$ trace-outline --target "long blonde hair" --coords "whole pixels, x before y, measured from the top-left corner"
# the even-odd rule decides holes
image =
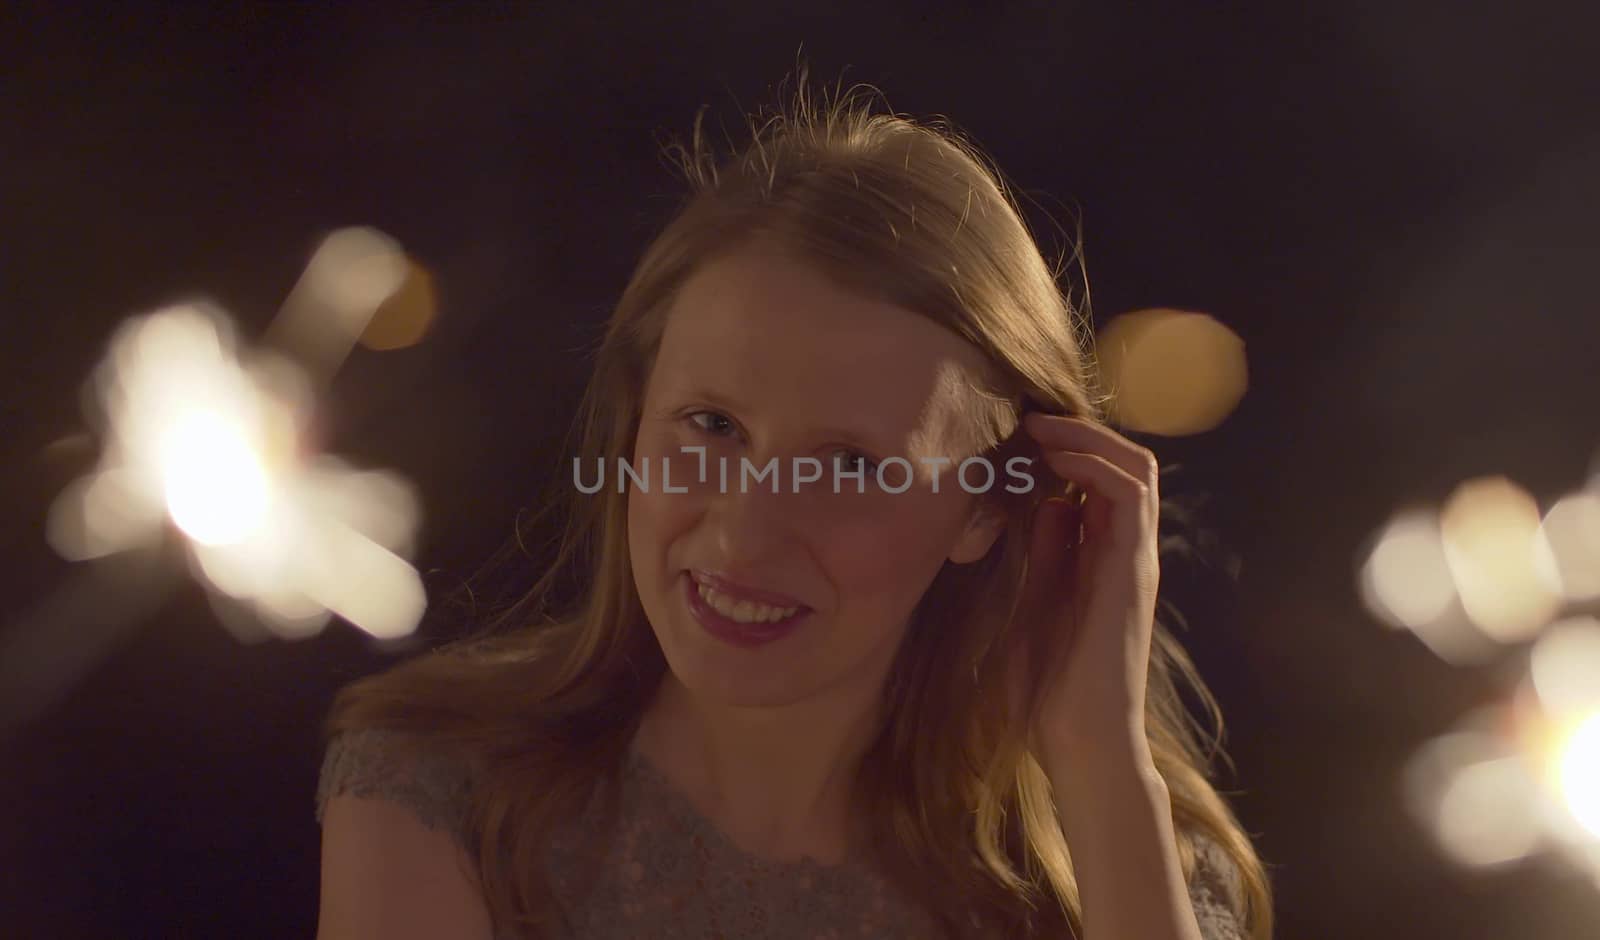
[[[696,116],[690,144],[670,149],[691,185],[690,195],[644,253],[606,326],[575,430],[581,435],[571,455],[611,465],[631,452],[645,385],[672,298],[698,264],[756,238],[771,238],[854,288],[928,316],[986,352],[995,374],[968,418],[993,451],[1027,453],[1026,435],[1012,435],[1023,406],[1104,421],[1107,398],[1096,386],[1088,318],[1059,287],[998,170],[948,125],[878,111],[860,86],[814,99],[802,65],[790,107],[751,117],[751,143],[720,163]],[[465,838],[495,924],[539,935],[552,921],[551,887],[543,876],[541,834],[582,807],[599,782],[614,776],[666,665],[636,594],[626,547],[627,495],[604,490],[588,497],[559,484],[547,511],[565,513],[552,563],[525,593],[461,639],[341,689],[324,727],[325,742],[342,730],[378,727],[409,731],[471,760],[479,778]],[[1079,887],[1045,775],[1002,702],[1003,653],[1027,564],[1028,529],[1038,492],[1015,497],[1006,508],[1011,521],[984,560],[942,569],[918,606],[883,690],[885,722],[860,767],[856,791],[875,828],[885,874],[939,917],[953,937],[962,935],[972,914],[1005,937],[1054,937],[1080,933]],[[1234,900],[1255,940],[1271,937],[1271,892],[1264,868],[1232,810],[1211,783],[1224,732],[1218,705],[1170,629],[1158,622],[1150,661],[1146,727],[1155,762],[1170,791],[1184,872],[1193,873],[1198,838],[1213,840],[1237,866],[1241,890]],[[1205,708],[1212,734],[1185,709],[1179,689],[1185,686]]]

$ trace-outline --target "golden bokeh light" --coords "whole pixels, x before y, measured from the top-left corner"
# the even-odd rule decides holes
[[[1236,334],[1208,314],[1161,308],[1130,312],[1113,318],[1100,330],[1096,343],[1096,355],[1106,387],[1115,394],[1110,407],[1111,421],[1128,430],[1171,436],[1198,434],[1216,427],[1238,406],[1248,386],[1248,372],[1244,343]]]
[[[1446,558],[1464,609],[1473,622],[1487,635],[1502,643],[1516,643],[1533,637],[1560,608],[1559,581],[1553,556],[1543,534],[1537,503],[1524,489],[1502,475],[1467,480],[1456,487],[1440,513],[1440,526]]]
[[[406,276],[400,286],[378,306],[360,337],[360,342],[365,348],[381,351],[398,349],[416,345],[428,334],[437,314],[438,303],[433,274],[414,259],[408,259]]]

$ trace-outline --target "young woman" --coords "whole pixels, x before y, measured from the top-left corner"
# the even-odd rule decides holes
[[[942,937],[1265,940],[1271,933],[1270,885],[1247,836],[1212,784],[1209,752],[1178,691],[1186,684],[1216,716],[1216,706],[1183,650],[1156,619],[1158,484],[1153,455],[1108,428],[1088,351],[1087,319],[1066,300],[997,173],[954,132],[875,110],[855,93],[812,99],[802,74],[793,105],[756,128],[750,145],[719,166],[697,127],[683,160],[694,191],[633,272],[595,357],[558,563],[488,630],[342,689],[329,718],[317,813],[324,829],[320,940],[422,937]],[[551,599],[566,580],[583,586],[576,602],[557,607]]]

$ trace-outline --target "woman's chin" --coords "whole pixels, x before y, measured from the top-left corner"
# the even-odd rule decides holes
[[[811,686],[790,670],[751,668],[749,664],[730,663],[720,650],[701,648],[682,654],[668,654],[667,659],[670,670],[679,684],[698,700],[729,707],[754,708],[770,708],[792,704],[807,697]]]
[[[798,672],[794,656],[769,655],[780,652],[775,644],[756,650],[730,643],[710,632],[696,619],[693,612],[681,604],[674,604],[665,619],[668,631],[657,630],[657,639],[672,674],[683,687],[698,699],[731,707],[777,707],[792,704],[814,695],[826,683]],[[673,600],[682,601],[675,590]]]

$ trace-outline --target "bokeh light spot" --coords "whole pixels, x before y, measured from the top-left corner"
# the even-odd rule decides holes
[[[1249,383],[1244,341],[1210,315],[1164,308],[1136,311],[1114,317],[1101,330],[1095,344],[1102,380],[1114,393],[1110,411],[1111,420],[1125,429],[1168,436],[1194,435],[1215,428],[1237,407]]]
[[[1441,511],[1440,524],[1445,553],[1466,613],[1484,633],[1503,644],[1527,640],[1545,625],[1560,607],[1559,588],[1553,556],[1543,534],[1537,503],[1524,489],[1501,475],[1464,481],[1455,489]]]
[[[270,504],[271,488],[264,468],[243,427],[211,409],[198,409],[179,415],[165,431],[158,446],[165,498],[174,522],[190,537],[208,546],[239,542],[260,526]]]
[[[417,344],[428,334],[437,314],[437,298],[433,276],[430,271],[414,260],[408,260],[406,276],[401,284],[377,308],[359,340],[364,347],[378,351],[399,349]]]
[[[1580,723],[1563,748],[1560,773],[1563,796],[1574,816],[1587,832],[1596,838],[1600,838],[1600,712],[1596,712]]]

